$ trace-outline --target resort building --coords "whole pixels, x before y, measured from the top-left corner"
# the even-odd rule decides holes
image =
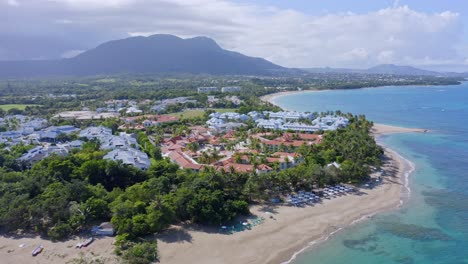
[[[228,87],[222,87],[222,90],[221,88],[222,93],[229,93],[240,92],[242,88],[238,86],[230,86]]]
[[[173,151],[168,154],[169,159],[174,163],[178,165],[179,165],[180,168],[185,169],[189,169],[194,171],[198,171],[202,169],[204,165],[199,164],[190,157],[182,152],[180,151]]]
[[[204,93],[219,92],[219,88],[217,87],[200,87],[196,90],[198,90],[198,93]]]
[[[104,112],[99,113],[94,111],[66,111],[56,114],[53,118],[57,119],[72,120],[92,120],[101,119],[114,118],[119,116],[120,115],[116,112],[108,112],[104,113]]]
[[[300,133],[294,134],[296,133],[285,133],[281,136],[271,140],[264,137],[268,135],[269,137],[270,133],[266,133],[264,134],[260,134],[252,135],[252,137],[260,140],[261,147],[265,150],[275,152],[279,151],[288,152],[294,152],[295,150],[303,145],[308,145],[317,144],[321,143],[322,139],[322,135],[310,134]],[[247,143],[251,144],[251,139],[247,139]]]
[[[269,166],[265,164],[260,164],[256,169],[256,173],[259,174],[268,173],[274,171],[272,170],[274,169]]]
[[[58,146],[46,145],[44,146],[39,146],[35,147],[24,154],[17,160],[21,162],[22,163],[31,166],[36,163],[47,157],[48,157],[52,155],[64,156],[68,155],[68,149],[64,146]]]
[[[136,148],[138,147],[138,143],[136,139],[137,138],[134,138],[132,134],[129,134],[122,132],[117,136],[113,136],[113,135],[102,137],[99,139],[101,143],[101,148],[104,149],[111,149],[109,150],[120,148]]]
[[[95,139],[99,139],[103,137],[112,136],[112,131],[110,128],[102,127],[104,126],[101,126],[97,127],[89,127],[84,129],[80,132],[79,137],[83,137],[88,139],[90,140]]]
[[[127,148],[125,149],[115,149],[111,151],[103,157],[103,159],[116,161],[120,161],[124,164],[127,165],[131,165],[138,168],[143,170],[147,170],[150,167],[151,163],[149,158],[147,154],[141,151],[131,148]]]
[[[315,117],[312,113],[302,112],[289,111],[283,112],[275,112],[267,111],[263,113],[271,119],[281,119],[285,121],[292,120],[307,119],[311,120]]]
[[[125,113],[130,115],[135,114],[140,114],[144,112],[136,107],[136,106],[132,106],[128,108],[127,109],[125,112]]]
[[[247,115],[255,121],[260,119],[264,119],[266,117],[262,114],[264,113],[253,111],[251,113],[250,111]]]
[[[243,102],[245,101],[241,100],[238,96],[226,96],[224,99],[229,102],[233,103],[233,104],[238,106]]]
[[[340,116],[336,117],[329,116],[316,118],[311,123],[293,122],[289,122],[286,120],[297,120],[305,118],[309,119],[314,117],[310,115],[302,115],[301,113],[291,112],[287,114],[289,112],[281,112],[272,114],[270,111],[267,115],[269,115],[270,119],[256,119],[257,127],[268,129],[285,131],[289,130],[297,132],[308,132],[312,133],[319,130],[327,131],[328,130],[335,130],[342,127],[346,127],[349,123],[349,120],[345,118]],[[276,118],[272,120],[272,116]]]
[[[210,114],[209,117],[219,119],[221,119],[225,121],[237,121],[246,122],[249,118],[250,117],[244,114],[241,114],[233,112],[226,112],[222,113],[216,112]]]
[[[175,98],[165,99],[160,101],[154,102],[157,104],[151,108],[151,111],[157,113],[166,111],[167,107],[171,105],[184,104],[192,103],[193,104],[197,103],[197,100],[192,100],[187,97],[179,97]]]
[[[316,118],[312,123],[318,126],[323,130],[335,130],[341,127],[345,127],[349,124],[349,120],[346,118],[339,116],[333,116],[327,115],[329,116],[320,117]]]

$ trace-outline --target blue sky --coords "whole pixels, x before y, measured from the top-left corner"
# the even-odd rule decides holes
[[[438,12],[448,10],[455,11],[462,14],[468,12],[468,1],[460,0],[402,0],[398,1],[392,0],[288,0],[258,0],[254,1],[240,0],[236,0],[236,2],[243,3],[253,3],[265,5],[271,5],[283,8],[290,8],[302,11],[312,15],[319,15],[325,12],[346,12],[348,11],[360,13],[373,11],[391,6],[395,4],[400,5],[407,5],[420,11],[429,12]]]
[[[57,59],[71,57],[109,40],[141,35],[145,36],[158,33],[171,34],[186,38],[203,35],[213,38],[224,48],[241,52],[251,56],[263,57],[275,63],[292,67],[340,67],[365,68],[384,63],[411,65],[430,69],[468,71],[468,1],[462,0],[261,0],[254,1],[240,0],[7,0],[0,0],[0,60],[47,59]]]

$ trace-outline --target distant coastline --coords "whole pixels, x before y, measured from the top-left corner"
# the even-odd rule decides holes
[[[275,100],[281,97],[294,94],[307,93],[325,92],[330,91],[351,90],[363,89],[378,88],[386,87],[399,86],[403,87],[406,86],[411,86],[413,87],[418,86],[422,87],[429,86],[439,86],[441,85],[434,84],[432,85],[428,84],[424,84],[422,85],[393,85],[373,86],[363,87],[347,89],[318,89],[304,90],[286,91],[276,92],[258,97],[262,101],[267,102],[280,107],[276,102]],[[455,86],[460,85],[464,82],[459,82],[461,83],[453,84],[449,84]],[[465,81],[468,82],[468,79]],[[286,110],[290,110],[288,109],[283,109]]]
[[[371,132],[376,136],[380,136],[388,134],[405,133],[425,133],[430,131],[428,129],[420,128],[411,128],[395,126],[377,123],[375,122]],[[285,110],[289,110],[291,109],[286,109],[277,104],[275,100],[281,97],[294,94],[307,93],[312,93],[330,91],[334,91],[330,89],[325,89],[323,90],[315,90],[295,91],[291,91],[279,92],[266,95],[260,97],[260,100],[264,101],[282,108]],[[363,88],[357,88],[360,89],[365,89]]]
[[[260,100],[270,103],[274,105],[279,106],[275,101],[277,98],[289,95],[301,93],[311,93],[323,91],[332,91],[328,89],[325,90],[311,90],[293,91],[288,91],[278,92],[270,94],[265,95],[260,97]]]

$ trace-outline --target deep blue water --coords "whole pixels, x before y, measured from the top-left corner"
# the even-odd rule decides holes
[[[311,248],[298,256],[293,262],[297,264],[307,264],[318,263],[325,264],[358,263],[401,263],[405,264],[420,263],[468,263],[468,82],[458,86],[412,87],[389,87],[293,94],[277,98],[275,102],[287,109],[302,111],[312,111],[339,110],[356,114],[365,114],[367,118],[378,123],[430,129],[430,133],[424,134],[416,133],[392,135],[379,139],[385,144],[415,164],[416,169],[410,177],[411,196],[400,209],[377,215],[368,220],[343,230],[325,242]]]

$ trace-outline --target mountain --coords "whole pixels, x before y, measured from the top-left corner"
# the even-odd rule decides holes
[[[431,71],[420,69],[410,66],[402,66],[391,64],[382,64],[370,68],[366,70],[366,73],[373,74],[383,74],[404,75],[411,75],[426,76],[424,75],[434,76],[441,75],[441,73],[433,71]]]
[[[403,66],[391,64],[382,64],[366,69],[358,69],[336,68],[328,68],[330,67],[322,68],[315,68],[301,69],[307,72],[314,73],[346,73],[369,74],[386,74],[399,75],[422,76],[433,76],[456,77],[468,77],[468,72],[464,73],[448,72],[443,72],[431,71],[417,68],[410,66]]]
[[[73,58],[59,60],[25,61],[8,61],[0,62],[0,78],[28,77],[59,76],[67,75],[72,76],[80,76],[106,74],[133,73],[177,73],[210,74],[218,75],[227,74],[254,75],[265,75],[288,70],[261,58],[251,57],[235,52],[222,49],[214,40],[204,37],[185,39],[170,35],[153,35],[148,37],[133,37],[104,43]]]

